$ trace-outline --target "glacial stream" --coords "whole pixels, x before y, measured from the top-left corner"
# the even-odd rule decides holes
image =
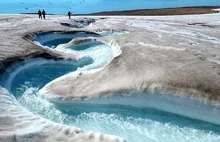
[[[113,57],[112,48],[107,44],[97,41],[87,41],[83,43],[69,47],[69,50],[71,50],[82,58],[78,60],[49,60],[40,58],[32,59],[17,63],[8,68],[6,72],[1,77],[1,85],[12,93],[20,104],[27,109],[35,114],[58,123],[74,126],[78,127],[86,131],[92,131],[119,136],[130,142],[184,142],[188,141],[193,142],[220,142],[220,126],[218,125],[186,117],[149,107],[138,107],[120,104],[120,102],[127,101],[120,98],[112,98],[111,102],[117,102],[116,104],[112,103],[88,103],[76,103],[72,102],[62,103],[51,103],[46,99],[42,98],[38,91],[49,82],[70,72],[95,69],[103,67],[110,62]],[[88,37],[93,35],[82,33],[78,33],[74,35],[56,35],[56,33],[50,33],[50,35],[46,35],[36,38],[37,42],[46,48],[53,48],[54,51],[58,45],[68,42],[73,38],[78,37]],[[126,100],[128,101],[132,100],[136,101],[132,96]],[[141,98],[137,101],[144,101]],[[96,102],[103,101],[100,99]]]

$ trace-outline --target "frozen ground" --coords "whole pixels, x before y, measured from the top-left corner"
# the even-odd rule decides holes
[[[96,31],[109,30],[125,30],[130,32],[121,36],[105,37],[99,38],[112,45],[116,57],[106,66],[102,69],[97,71],[83,72],[78,78],[79,72],[72,73],[48,84],[48,85],[40,91],[45,95],[46,94],[51,98],[55,97],[80,98],[90,98],[106,94],[128,93],[132,92],[143,91],[152,93],[156,92],[160,94],[173,94],[179,96],[192,96],[204,100],[209,100],[219,103],[220,99],[220,26],[219,14],[212,14],[208,15],[177,16],[155,17],[105,17],[108,19],[103,19],[103,17],[93,17],[97,21],[80,30]],[[5,90],[1,88],[0,92],[0,107],[0,141],[23,141],[27,140],[32,141],[99,141],[124,141],[116,137],[99,134],[91,132],[84,132],[76,128],[59,125],[34,115],[23,108],[12,99]],[[26,33],[39,31],[62,30],[78,30],[59,25],[62,21],[68,23],[67,17],[59,16],[49,16],[47,20],[40,20],[32,15],[1,15],[0,21],[0,62],[17,61],[15,60],[35,56],[45,56],[44,52],[55,57],[66,57],[77,58],[73,55],[68,55],[51,50],[45,49],[26,41],[22,38]],[[83,17],[74,17],[74,19],[80,19]]]

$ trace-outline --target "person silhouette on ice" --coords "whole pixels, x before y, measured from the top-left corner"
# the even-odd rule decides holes
[[[39,19],[42,19],[42,14],[40,10],[38,11]]]
[[[70,20],[71,18],[71,14],[72,14],[69,10],[68,15]]]
[[[44,20],[46,17],[46,13],[44,9],[43,9],[42,13]]]

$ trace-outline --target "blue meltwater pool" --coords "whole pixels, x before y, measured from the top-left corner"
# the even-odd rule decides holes
[[[109,103],[103,104],[97,103],[76,103],[72,102],[64,103],[52,103],[46,99],[42,98],[38,93],[39,89],[51,81],[65,74],[78,70],[88,70],[100,68],[109,63],[113,57],[112,47],[98,41],[86,41],[86,42],[68,47],[72,51],[83,57],[79,61],[71,60],[48,60],[39,58],[37,59],[32,59],[17,63],[8,68],[4,75],[1,76],[1,84],[12,93],[20,104],[27,109],[35,114],[55,122],[71,126],[75,126],[87,131],[92,131],[119,136],[130,142],[187,142],[185,141],[194,142],[220,142],[220,126],[210,123],[193,119],[179,115],[174,114],[148,107],[136,107],[127,105],[123,105],[123,99],[121,99],[117,105]],[[56,49],[57,42],[57,38],[54,43],[52,41],[49,45]],[[113,102],[117,102],[117,98],[110,101]]]

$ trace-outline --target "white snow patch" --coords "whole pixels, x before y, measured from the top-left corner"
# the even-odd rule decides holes
[[[182,51],[186,50],[183,48],[179,48],[166,46],[161,46],[148,43],[139,42],[139,43],[141,46],[145,46],[149,48],[163,49],[164,51],[164,49],[167,50],[173,50]]]

